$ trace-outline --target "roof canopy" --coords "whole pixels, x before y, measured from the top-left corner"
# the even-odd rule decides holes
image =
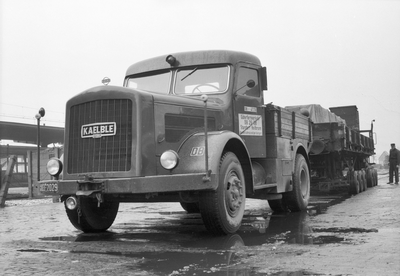
[[[17,123],[11,122],[6,122],[0,121],[0,140],[12,140],[15,142],[37,144],[37,125]],[[63,144],[64,140],[64,128],[56,127],[40,126],[40,135],[41,145],[46,146],[52,143],[59,143]]]

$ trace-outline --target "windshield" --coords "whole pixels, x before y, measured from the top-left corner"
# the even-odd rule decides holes
[[[154,93],[165,94],[169,94],[170,92],[172,79],[174,79],[173,84],[173,94],[180,95],[186,95],[210,93],[219,93],[224,92],[227,90],[229,82],[229,65],[224,65],[226,66],[201,68],[202,67],[193,67],[186,69],[178,69],[174,71],[172,70],[160,72],[154,72],[137,75],[128,78],[126,84],[128,88],[138,89]]]
[[[165,94],[168,94],[169,92],[171,76],[171,71],[167,71],[169,72],[164,72],[156,74],[149,75],[145,75],[132,78],[129,78],[127,83],[127,87],[131,88],[138,89],[150,92]]]
[[[178,70],[176,74],[174,89],[174,93],[178,95],[187,94],[196,94],[213,93],[224,92],[227,90],[229,78],[229,66],[222,66],[224,67],[202,68],[198,68],[196,67],[188,69]]]

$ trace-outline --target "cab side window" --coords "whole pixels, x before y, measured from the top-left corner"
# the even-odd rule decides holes
[[[260,97],[260,91],[259,82],[258,71],[254,69],[246,67],[240,67],[239,69],[236,89],[238,90],[237,93],[239,95],[243,95],[253,97]],[[253,81],[255,85],[250,85],[248,86],[249,81]]]

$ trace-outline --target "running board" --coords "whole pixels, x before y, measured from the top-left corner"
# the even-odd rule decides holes
[[[273,183],[271,184],[265,184],[254,186],[254,190],[264,189],[269,188],[273,188],[277,187],[277,183]]]

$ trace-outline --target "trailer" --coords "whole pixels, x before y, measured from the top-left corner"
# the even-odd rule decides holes
[[[289,106],[285,108],[293,111],[300,112],[308,116],[312,122],[313,143],[309,154],[311,166],[311,190],[326,191],[348,189],[349,193],[354,195],[366,190],[367,188],[377,185],[377,171],[373,167],[373,163],[369,163],[369,157],[374,155],[373,122],[372,121],[370,130],[360,130],[358,109],[355,105],[349,106],[332,107],[328,110],[316,104],[311,105]],[[362,133],[368,133],[368,136],[363,135]]]

